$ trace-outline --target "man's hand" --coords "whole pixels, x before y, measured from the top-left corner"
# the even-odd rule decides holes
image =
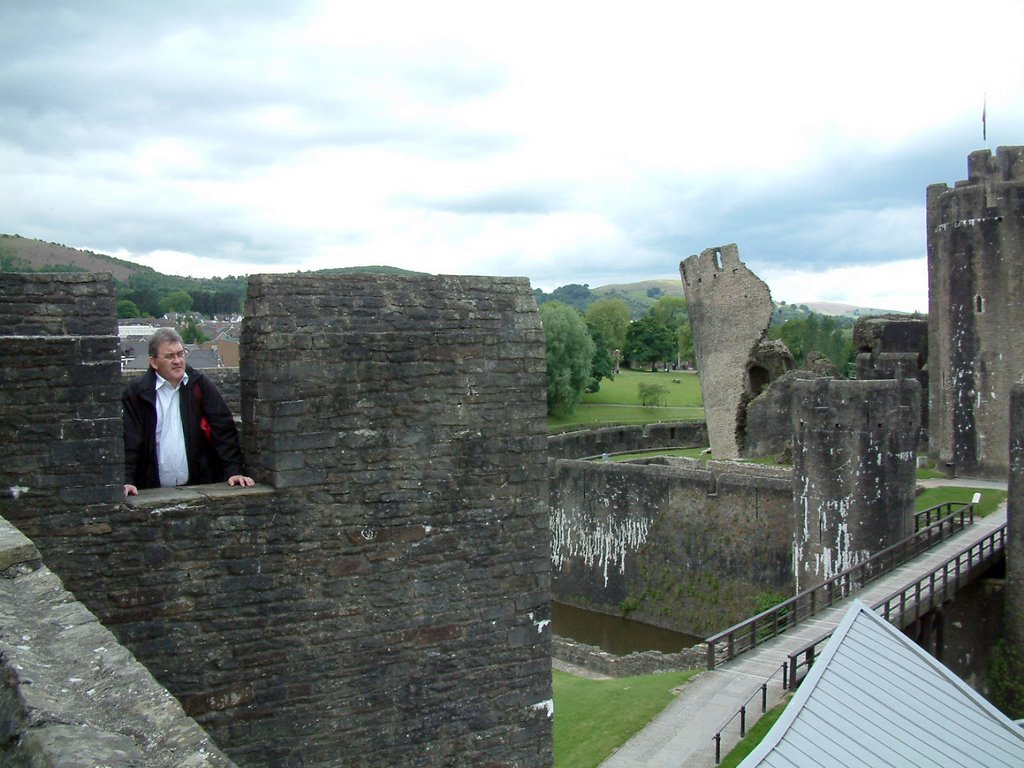
[[[124,495],[125,497],[138,495],[138,491],[137,487],[131,484],[124,484]]]
[[[227,481],[229,486],[251,487],[255,484],[254,481],[251,477],[240,475],[233,475]]]

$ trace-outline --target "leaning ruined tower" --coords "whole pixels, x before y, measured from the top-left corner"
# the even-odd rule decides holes
[[[972,152],[968,159],[968,178],[953,185],[935,184],[927,189],[927,212],[929,295],[929,343],[930,457],[939,467],[958,475],[1005,476],[1008,469],[1008,425],[1010,389],[1024,375],[1024,146],[999,147],[994,157],[989,150]]]

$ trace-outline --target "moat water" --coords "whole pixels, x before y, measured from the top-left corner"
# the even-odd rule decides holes
[[[614,655],[625,655],[637,651],[654,650],[669,653],[675,653],[701,642],[703,638],[657,627],[630,619],[582,609],[552,601],[551,608],[552,629],[554,634],[590,645],[597,646]]]

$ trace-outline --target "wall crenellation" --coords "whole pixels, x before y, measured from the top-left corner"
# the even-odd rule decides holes
[[[252,277],[239,373],[243,427],[251,465],[261,484],[251,490],[212,486],[152,491],[121,501],[120,372],[115,337],[0,337],[0,344],[19,353],[0,379],[0,431],[12,447],[4,484],[25,486],[25,493],[0,497],[0,513],[31,535],[46,561],[239,765],[444,765],[545,766],[551,763],[549,581],[543,334],[529,284],[513,278]],[[35,408],[38,438],[24,424]]]

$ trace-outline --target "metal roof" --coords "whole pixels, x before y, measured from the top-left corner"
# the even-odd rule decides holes
[[[995,768],[1002,766],[1024,766],[1024,731],[930,655],[860,601],[854,602],[780,718],[738,768],[811,768],[818,766],[861,768],[868,766]]]

